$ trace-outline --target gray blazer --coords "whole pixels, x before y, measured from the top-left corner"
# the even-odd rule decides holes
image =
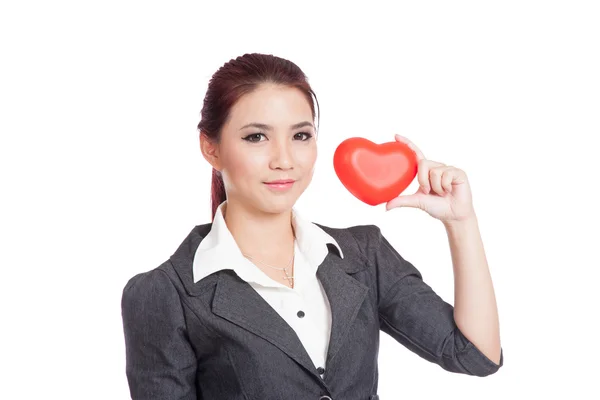
[[[132,399],[240,400],[311,399],[358,400],[377,399],[379,332],[383,331],[422,358],[452,372],[483,377],[496,372],[503,364],[503,351],[499,366],[485,356],[458,329],[453,318],[453,307],[437,295],[422,279],[420,272],[398,254],[375,225],[334,228],[316,224],[337,240],[344,254],[343,260],[334,245],[328,245],[330,251],[316,272],[325,290],[332,310],[332,327],[325,371],[322,377],[294,331],[247,282],[243,281],[231,270],[220,270],[194,284],[192,274],[192,263],[195,251],[211,228],[211,223],[195,226],[171,257],[155,269],[135,275],[127,282],[122,295],[122,312],[126,349],[126,373]]]

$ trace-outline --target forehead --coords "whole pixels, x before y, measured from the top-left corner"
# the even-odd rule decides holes
[[[301,120],[312,120],[312,112],[308,101],[304,95],[299,89],[270,84],[263,84],[252,92],[242,96],[232,108],[230,116],[230,121],[235,127],[239,125],[238,129],[245,124],[257,122],[277,126],[277,125],[288,126],[292,123],[298,122]]]

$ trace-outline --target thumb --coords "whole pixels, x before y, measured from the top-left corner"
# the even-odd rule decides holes
[[[402,195],[395,198],[389,201],[386,205],[386,212],[393,208],[400,207],[408,207],[417,208],[421,209],[422,208],[420,195],[415,194],[410,195]]]

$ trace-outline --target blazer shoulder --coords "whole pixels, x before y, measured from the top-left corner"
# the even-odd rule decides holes
[[[175,283],[172,276],[168,271],[171,266],[169,261],[165,261],[159,266],[147,271],[138,273],[128,279],[128,280],[123,288],[123,296],[127,293],[135,290],[135,292],[144,293],[144,292],[149,294],[154,292],[171,288],[175,286]]]

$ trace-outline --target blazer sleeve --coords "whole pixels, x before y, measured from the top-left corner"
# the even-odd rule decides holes
[[[188,339],[181,300],[173,284],[165,272],[160,270],[152,270],[132,277],[123,289],[121,306],[126,348],[126,373],[132,400],[174,399],[181,400],[196,400],[195,376],[196,372],[196,360],[195,353]]]
[[[366,256],[375,269],[379,297],[378,304],[380,329],[421,357],[440,366],[447,371],[482,377],[495,373],[503,364],[503,350],[502,350],[499,364],[494,363],[475,346],[458,328],[454,320],[454,307],[434,292],[430,286],[423,281],[422,276],[415,266],[401,256],[381,233],[380,228],[374,225],[368,225],[362,235],[367,244]]]

